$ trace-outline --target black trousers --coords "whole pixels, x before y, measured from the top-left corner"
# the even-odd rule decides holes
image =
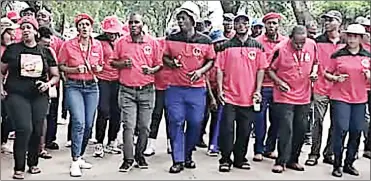
[[[290,104],[276,103],[274,108],[279,112],[277,112],[280,124],[278,134],[279,132],[278,147],[278,157],[276,160],[276,165],[283,165],[293,163],[298,163],[298,161],[302,147],[304,143],[304,139],[307,128],[308,121],[307,119],[308,113],[309,115],[310,104],[302,105],[294,105]]]
[[[243,162],[247,153],[251,129],[251,125],[254,119],[253,107],[243,107],[235,105],[230,104],[226,104],[223,108],[223,114],[220,125],[219,138],[219,144],[222,157],[219,163],[223,163],[227,162],[232,163],[230,157],[233,151],[234,159],[234,163],[239,163]],[[234,136],[235,132],[235,120],[236,122],[236,140]]]
[[[58,115],[59,101],[60,95],[59,91],[59,87],[57,87],[57,97],[55,98],[51,98],[50,100],[50,104],[48,113],[47,118],[47,126],[45,142],[46,144],[50,144],[51,142],[56,141],[57,129]]]
[[[166,130],[166,132],[167,138],[171,138],[169,136],[168,122],[169,124],[167,117],[167,112],[165,108],[165,90],[156,90],[155,95],[155,106],[152,115],[152,119],[151,123],[150,128],[149,138],[153,139],[157,139],[158,133],[159,128],[160,124],[163,114],[165,115]]]
[[[13,129],[13,124],[9,118],[8,113],[7,115],[6,105],[5,107],[6,101],[4,100],[2,100],[1,103],[2,104],[1,115],[2,120],[1,125],[1,144],[7,143],[8,138],[9,134]]]
[[[214,130],[216,123],[217,125],[218,118],[218,114],[217,110],[212,110],[210,107],[211,103],[211,99],[209,95],[210,94],[207,94],[206,101],[206,106],[204,115],[204,119],[202,123],[201,133],[200,136],[201,139],[203,135],[206,134],[206,130],[207,124],[210,118],[209,133],[209,143],[211,143],[211,141],[214,136],[215,128]],[[213,91],[213,95],[217,95],[217,90],[211,90]]]
[[[6,106],[8,107],[10,119],[14,120],[15,132],[16,136],[14,144],[14,156],[15,164],[14,171],[25,171],[26,152],[28,152],[27,157],[27,165],[30,167],[38,165],[38,158],[40,139],[42,132],[43,122],[46,117],[49,105],[49,97],[45,94],[41,95],[41,94],[30,96],[23,96],[18,94],[10,93],[7,98],[7,102]],[[18,112],[22,109],[22,113]]]
[[[100,93],[99,98],[98,113],[96,123],[96,139],[98,143],[103,144],[105,136],[107,124],[107,120],[109,120],[108,143],[116,140],[118,132],[120,128],[120,110],[118,104],[118,98],[119,84],[117,81],[113,81],[99,80],[99,89]]]

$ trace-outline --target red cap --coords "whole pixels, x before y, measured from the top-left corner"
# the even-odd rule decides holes
[[[9,18],[11,20],[19,20],[20,18],[19,13],[16,11],[8,11],[6,14],[7,18]]]
[[[102,27],[103,32],[110,33],[119,33],[121,34],[123,30],[123,24],[119,20],[117,16],[108,16],[103,20],[101,24],[101,29]]]
[[[76,25],[77,27],[77,25],[81,20],[86,19],[90,21],[91,25],[93,25],[94,21],[92,17],[85,13],[80,13],[82,14],[77,15],[74,20],[74,21]]]
[[[282,17],[279,13],[269,12],[271,13],[267,13],[266,16],[265,14],[262,20],[264,24],[267,20],[272,19],[281,19]]]
[[[21,24],[28,23],[29,23],[34,26],[34,27],[37,31],[39,29],[39,25],[36,19],[37,18],[35,18],[32,16],[25,16],[21,18],[18,22],[18,24],[23,25]]]

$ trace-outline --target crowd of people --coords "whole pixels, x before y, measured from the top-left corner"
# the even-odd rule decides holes
[[[94,156],[104,158],[104,154],[123,154],[123,161],[118,171],[127,173],[135,166],[141,169],[148,169],[147,157],[155,155],[157,138],[160,122],[164,118],[166,124],[167,150],[173,162],[169,173],[179,173],[186,169],[196,169],[196,163],[192,156],[197,147],[207,148],[209,156],[219,156],[219,172],[229,172],[232,168],[249,170],[251,166],[246,156],[251,135],[254,135],[254,162],[260,162],[265,158],[276,160],[271,172],[281,173],[288,169],[304,172],[305,167],[298,162],[303,144],[311,144],[311,151],[304,165],[316,166],[320,157],[324,117],[329,106],[331,123],[322,162],[333,165],[332,176],[341,177],[343,172],[355,176],[360,175],[353,163],[357,158],[362,131],[365,137],[364,157],[371,158],[370,122],[366,126],[371,100],[370,84],[371,74],[370,18],[361,17],[341,31],[342,14],[334,9],[321,15],[325,31],[317,36],[317,25],[312,21],[306,26],[296,25],[288,37],[279,33],[282,15],[272,12],[266,14],[260,19],[252,19],[244,13],[233,14],[227,13],[223,15],[223,29],[214,29],[211,20],[200,18],[200,8],[192,2],[188,1],[176,10],[175,14],[178,25],[167,30],[166,37],[154,37],[143,29],[144,25],[142,14],[131,13],[125,26],[116,16],[108,16],[100,23],[103,34],[92,38],[94,20],[89,14],[79,14],[73,19],[78,32],[76,37],[66,40],[53,29],[51,12],[45,9],[26,8],[20,12],[10,11],[1,19],[1,94],[2,98],[1,147],[2,152],[14,153],[14,179],[24,179],[26,163],[30,174],[37,174],[42,171],[38,166],[39,158],[52,159],[47,149],[58,150],[59,146],[56,142],[58,115],[58,106],[62,107],[62,118],[70,114],[68,129],[68,145],[71,149],[70,176],[82,177],[82,169],[89,169],[93,166],[83,158],[95,122],[95,143]],[[13,149],[7,147],[8,136],[11,131],[16,131]],[[123,131],[123,145],[119,147],[117,138],[121,124]],[[208,124],[209,128],[208,144],[203,139]],[[104,145],[107,123],[108,122],[108,143]],[[345,148],[345,138],[348,134],[348,142]],[[346,148],[347,152],[344,161],[343,152]],[[267,132],[267,120],[270,124]]]

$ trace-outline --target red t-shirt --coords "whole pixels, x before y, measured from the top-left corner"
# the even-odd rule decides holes
[[[162,64],[162,53],[158,42],[153,38],[148,35],[143,35],[143,43],[137,43],[133,42],[130,34],[128,34],[119,39],[115,46],[115,50],[113,54],[113,59],[119,61],[123,61],[129,59],[132,61],[132,68],[124,68],[119,70],[119,81],[122,85],[135,87],[144,86],[154,82],[154,75],[146,75],[143,73],[142,66],[146,65],[150,67],[154,67]]]
[[[109,42],[110,41],[100,41],[102,45],[103,51],[103,60],[104,62],[103,71],[98,74],[97,77],[100,79],[109,81],[113,81],[118,80],[119,75],[118,74],[119,71],[111,66],[110,64],[111,62],[111,58],[114,52],[114,44]]]
[[[59,52],[59,51],[61,47],[64,42],[63,40],[56,36],[52,36],[51,39],[50,47],[57,53],[57,57]]]
[[[335,82],[331,88],[330,93],[330,99],[333,100],[341,101],[352,104],[362,103],[366,103],[368,99],[367,94],[367,85],[369,81],[366,78],[362,70],[369,69],[370,71],[370,66],[371,56],[370,52],[366,51],[365,49],[361,49],[360,52],[355,55],[351,54],[346,48],[342,48],[331,56],[331,63],[328,68],[327,71],[335,75],[344,74],[348,74],[349,76],[343,83]]]
[[[314,64],[317,64],[317,51],[316,44],[312,39],[307,38],[303,48],[301,51],[298,51],[293,48],[290,39],[286,40],[278,45],[275,52],[273,54],[272,62],[270,68],[275,72],[278,77],[289,85],[290,89],[287,93],[280,90],[278,86],[275,86],[273,90],[273,100],[277,103],[281,103],[299,105],[309,104],[311,96],[311,84],[310,75]]]
[[[337,44],[332,43],[329,39],[327,35],[328,34],[323,34],[319,36],[318,36],[315,41],[316,41],[318,50],[319,69],[318,72],[318,79],[314,84],[314,88],[313,92],[316,94],[322,95],[324,96],[328,96],[330,92],[329,92],[332,85],[332,82],[329,81],[325,78],[324,73],[330,65],[331,63],[331,55],[336,51],[345,46],[340,40]]]
[[[266,58],[262,45],[250,37],[246,42],[242,43],[238,38],[234,37],[234,38],[230,40],[223,44],[221,49],[222,51],[218,53],[217,63],[217,67],[223,72],[223,89],[225,96],[225,101],[230,104],[247,107],[253,105],[253,93],[255,92],[256,88],[257,73],[260,70],[266,69],[269,65]]]
[[[288,39],[288,38],[279,34],[276,36],[278,36],[276,41],[273,41],[268,38],[266,34],[259,35],[261,36],[256,37],[256,41],[257,41],[262,44],[267,58],[271,57],[271,55],[276,45],[283,41]],[[263,87],[273,87],[274,85],[273,81],[272,81],[267,72],[266,71],[263,82]],[[271,59],[270,61],[268,58],[268,63],[270,64]]]
[[[369,43],[363,43],[362,45],[365,50],[369,52],[371,52],[371,44]],[[370,90],[371,88],[370,82],[368,82],[367,86],[367,90]]]
[[[171,69],[169,67],[165,66],[163,66],[162,69],[155,74],[155,86],[156,90],[166,90],[168,86],[169,82],[168,78],[171,76]],[[165,37],[160,37],[162,38],[157,38],[157,40],[161,49],[162,55],[163,53],[165,42]]]
[[[103,61],[103,52],[101,43],[97,40],[93,39],[91,39],[91,50],[89,54],[87,51],[82,51],[79,43],[79,39],[80,38],[76,37],[63,43],[58,55],[58,59],[61,64],[64,64],[69,67],[77,67],[81,65],[85,65],[86,67],[85,61],[85,57],[87,57],[91,66],[96,66],[98,65],[103,66],[104,62]],[[65,73],[66,77],[71,79],[80,80],[92,80],[94,79],[93,74],[88,71],[85,73],[81,73],[73,74]]]
[[[169,85],[175,86],[192,87],[205,87],[205,76],[194,82],[190,82],[190,78],[187,74],[203,67],[205,61],[215,60],[216,55],[211,39],[207,36],[197,32],[191,40],[187,40],[185,36],[180,32],[179,33],[173,34],[168,37],[165,42],[164,55],[169,57],[178,59],[183,66],[179,68],[171,69],[171,75],[169,78]]]

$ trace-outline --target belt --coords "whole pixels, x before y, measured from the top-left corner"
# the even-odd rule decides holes
[[[68,78],[67,80],[70,81],[72,81],[76,83],[79,83],[87,85],[90,84],[94,84],[98,83],[94,80],[81,80]]]
[[[153,83],[152,83],[142,86],[128,86],[120,84],[123,86],[130,89],[137,90],[141,90],[148,89],[153,87]]]

